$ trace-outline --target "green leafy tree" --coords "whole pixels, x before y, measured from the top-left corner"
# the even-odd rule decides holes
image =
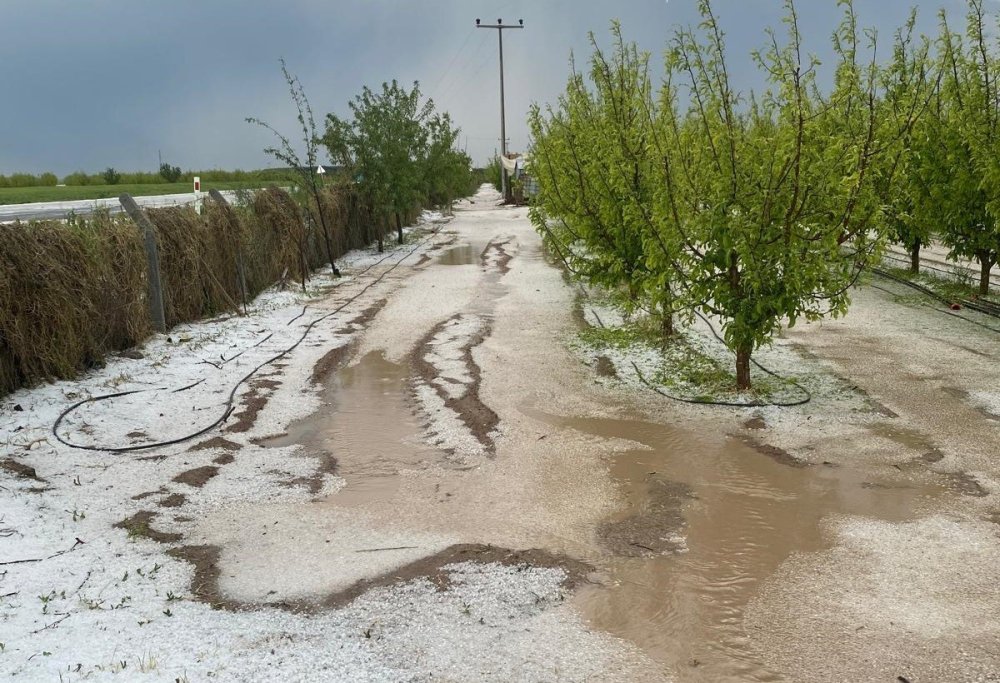
[[[982,0],[969,0],[965,41],[951,30],[942,12],[941,51],[945,59],[942,91],[945,111],[944,159],[951,174],[945,185],[949,193],[942,237],[953,258],[975,259],[980,265],[979,294],[988,294],[991,270],[1000,257],[1000,91],[1000,63],[988,38]]]
[[[454,126],[450,117],[447,113],[433,115],[427,120],[426,129],[427,142],[424,157],[421,161],[423,181],[423,193],[428,201],[433,205],[450,207],[454,199],[467,193],[472,182],[471,161],[467,154],[454,148],[461,129]]]
[[[736,355],[737,388],[749,390],[752,352],[769,341],[782,325],[844,314],[849,306],[849,289],[866,266],[879,256],[884,239],[879,230],[884,208],[878,188],[890,186],[905,150],[901,139],[920,113],[917,107],[898,107],[878,96],[882,84],[874,33],[868,31],[868,60],[863,62],[856,17],[850,0],[841,0],[845,15],[833,38],[837,62],[831,92],[823,93],[816,82],[817,60],[805,56],[794,2],[785,0],[787,37],[783,44],[772,31],[768,49],[754,53],[754,60],[770,82],[766,91],[743,100],[731,85],[724,39],[708,0],[701,0],[702,31],[677,30],[667,64],[668,75],[661,102],[660,134],[656,145],[665,160],[660,211],[672,217],[671,228],[681,234],[680,269],[685,295],[692,305],[721,319],[727,345]],[[682,115],[675,78],[683,81],[689,104]]]
[[[884,159],[897,166],[891,173],[879,175],[878,189],[885,206],[885,221],[892,239],[903,246],[910,255],[910,269],[913,274],[920,272],[920,249],[931,242],[932,227],[941,223],[940,203],[935,198],[937,165],[941,159],[939,152],[942,118],[940,90],[940,65],[933,62],[930,55],[930,41],[926,36],[915,37],[916,14],[914,10],[903,28],[898,31],[892,60],[883,71],[882,98],[897,116],[913,111],[919,112],[911,127],[903,129],[901,143],[908,153]]]
[[[175,183],[179,181],[182,174],[181,168],[178,166],[172,166],[168,163],[165,162],[160,164],[159,173],[163,180],[169,183]]]
[[[592,53],[588,77],[574,70],[557,105],[544,112],[535,105],[528,116],[533,140],[533,175],[538,179],[540,192],[530,212],[535,225],[572,271],[589,282],[620,293],[623,305],[630,312],[649,304],[660,313],[664,338],[672,335],[675,301],[669,269],[651,268],[647,262],[646,239],[655,240],[673,256],[664,228],[651,210],[656,188],[655,157],[648,154],[653,124],[653,102],[647,55],[624,41],[619,24],[612,25],[614,48],[609,57],[601,50],[591,34]]]
[[[644,56],[623,41],[616,27],[616,50],[609,59],[596,46],[588,81],[574,71],[564,96],[543,115],[537,106],[529,116],[534,143],[533,167],[542,191],[534,220],[571,267],[592,282],[624,290],[629,298],[657,306],[663,314],[694,309],[720,319],[725,343],[735,355],[737,389],[751,389],[751,355],[786,324],[844,314],[849,304],[849,290],[866,266],[877,260],[883,247],[886,200],[900,172],[907,146],[930,90],[925,44],[912,39],[912,22],[896,36],[893,64],[884,69],[878,63],[874,32],[860,32],[851,0],[841,0],[845,15],[834,36],[835,70],[833,86],[825,90],[817,83],[815,58],[806,56],[794,3],[786,0],[785,39],[769,31],[769,47],[753,54],[753,61],[769,81],[765,91],[743,95],[732,86],[724,37],[708,0],[698,0],[702,19],[698,29],[676,29],[670,42],[663,86],[655,103],[650,96]]]
[[[121,179],[121,174],[112,167],[107,167],[102,173],[102,178],[105,184],[110,185],[117,185]]]
[[[348,169],[382,221],[379,244],[381,250],[385,222],[394,215],[400,245],[403,240],[401,215],[409,211],[423,199],[423,179],[421,163],[426,154],[428,134],[426,123],[433,113],[433,101],[422,102],[418,83],[408,91],[394,80],[383,84],[379,93],[367,87],[349,103],[352,117],[349,121],[333,114],[327,114],[326,131],[322,140],[332,158]]]
[[[321,195],[322,185],[322,175],[317,173],[319,139],[317,135],[313,112],[302,85],[298,78],[290,73],[283,59],[280,60],[281,69],[297,112],[297,120],[300,127],[305,156],[301,157],[290,139],[262,120],[252,117],[247,118],[246,122],[263,127],[272,133],[278,141],[278,145],[264,148],[264,152],[287,166],[300,179],[313,201],[307,204],[307,209],[314,223],[319,226],[326,247],[328,259],[333,273],[338,278],[341,274],[335,263],[332,217],[327,217]]]

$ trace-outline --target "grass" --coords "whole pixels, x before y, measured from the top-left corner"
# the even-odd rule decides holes
[[[176,183],[100,185],[19,187],[0,188],[0,205],[62,201],[86,200],[118,197],[121,193],[128,193],[134,196],[147,196],[186,193],[192,192],[192,184],[188,182]],[[202,181],[202,191],[207,192],[212,189],[227,190],[253,189],[286,185],[293,181],[262,181],[256,182],[238,181],[208,182]]]
[[[665,344],[660,336],[658,322],[647,317],[638,319],[618,327],[589,327],[579,333],[579,339],[586,346],[598,352],[613,350],[627,354],[654,351],[659,357],[655,370],[647,378],[653,385],[661,387],[670,394],[697,401],[762,399],[774,400],[796,391],[790,382],[754,371],[752,397],[740,396],[736,390],[736,378],[733,364],[722,359],[725,354],[712,354],[702,348],[703,338],[693,331],[682,330]]]

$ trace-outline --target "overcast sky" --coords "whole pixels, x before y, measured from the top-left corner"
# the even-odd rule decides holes
[[[626,35],[659,58],[672,25],[696,22],[696,0],[284,0],[172,0],[165,2],[126,0],[1,0],[0,11],[0,173],[52,171],[60,175],[79,169],[95,172],[112,165],[120,170],[156,170],[158,149],[164,160],[184,168],[257,168],[273,165],[260,150],[270,142],[265,132],[243,121],[254,115],[294,133],[294,113],[277,62],[281,56],[302,81],[319,120],[327,111],[345,113],[347,101],[366,84],[376,86],[385,80],[420,81],[423,92],[454,117],[463,130],[461,141],[477,163],[491,156],[499,141],[499,91],[496,31],[474,29],[474,19],[525,21],[525,30],[505,32],[508,137],[512,151],[523,149],[528,141],[524,116],[531,102],[551,102],[564,86],[571,50],[582,58],[587,54],[586,34],[593,29],[606,42],[609,21],[621,19]],[[736,82],[746,89],[760,83],[746,56],[763,43],[765,26],[780,27],[781,0],[713,0],[726,33]],[[942,7],[960,23],[965,0],[855,0],[864,24],[877,27],[886,39],[903,22],[912,3],[921,10],[920,28],[936,33],[936,13]],[[809,50],[822,54],[839,16],[835,0],[798,0],[798,7]]]

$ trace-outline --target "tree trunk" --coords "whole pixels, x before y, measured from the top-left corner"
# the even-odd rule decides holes
[[[307,258],[305,252],[304,242],[299,241],[299,249],[302,290],[304,294],[307,290],[306,286],[309,269]]]
[[[383,216],[381,223],[379,227],[377,239],[378,249],[378,253],[384,253],[384,236],[386,231],[387,219]]]
[[[979,255],[978,257],[981,267],[979,293],[982,296],[987,296],[990,292],[990,274],[993,263],[991,258],[987,255]]]
[[[335,277],[341,277],[341,273],[335,263],[333,248],[331,238],[325,224],[322,228],[326,245],[328,257],[331,266],[332,272]]]
[[[674,329],[672,312],[668,309],[661,312],[661,335],[664,341],[674,336]]]
[[[918,238],[910,249],[910,260],[911,258],[910,271],[913,274],[918,274],[920,270],[920,255],[921,243]]]
[[[665,286],[664,298],[661,304],[661,335],[664,342],[675,334],[673,320],[673,312],[672,307],[673,299],[673,295],[669,285]]]
[[[403,228],[400,213],[397,211],[395,214],[395,219],[396,223],[398,244],[402,245],[404,242]]]
[[[751,347],[748,345],[737,348],[736,359],[737,389],[742,392],[751,390],[750,367]]]

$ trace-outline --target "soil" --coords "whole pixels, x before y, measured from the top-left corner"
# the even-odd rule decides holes
[[[480,255],[480,259],[481,265],[485,268],[490,266],[490,258],[494,255],[490,252],[496,253],[496,260],[494,265],[501,275],[506,275],[510,270],[510,263],[513,258],[513,254],[508,251],[509,247],[513,245],[513,239],[509,238],[502,241],[496,241],[490,242]]]
[[[640,511],[623,519],[604,523],[598,532],[604,546],[615,555],[626,557],[642,557],[680,552],[686,549],[683,533],[686,522],[683,512],[684,507],[694,496],[692,488],[685,484],[666,480],[654,475],[649,480],[644,503]]]
[[[132,496],[132,500],[139,501],[144,500],[150,497],[163,494],[168,491],[162,487],[157,490],[144,492]]]
[[[263,410],[274,391],[281,383],[277,381],[265,378],[260,378],[249,381],[250,390],[242,400],[243,410],[235,414],[236,421],[224,430],[231,433],[244,433],[250,431],[256,421],[258,414]]]
[[[942,387],[941,391],[961,400],[969,406],[991,421],[1000,421],[1000,417],[982,406],[977,405],[970,400],[971,396],[969,391],[954,387]],[[987,358],[993,358],[988,354],[982,354]]]
[[[190,451],[197,451],[215,449],[220,449],[228,451],[237,451],[241,449],[241,445],[233,441],[227,439],[221,436],[217,436],[201,442],[188,449]]]
[[[784,449],[764,443],[752,436],[746,435],[733,434],[731,437],[738,440],[758,452],[783,465],[798,468],[806,468],[811,466],[811,463],[795,457]],[[758,427],[752,427],[755,429],[761,429]]]
[[[499,423],[499,415],[480,399],[479,393],[482,380],[481,370],[474,360],[472,352],[489,334],[490,330],[488,325],[471,338],[462,348],[462,358],[466,371],[472,379],[462,396],[455,398],[440,389],[436,388],[446,407],[455,412],[477,440],[483,445],[488,455],[495,454],[495,446],[493,436]],[[434,386],[433,382],[438,376],[438,369],[424,358],[432,350],[432,342],[455,320],[462,316],[455,316],[438,324],[424,337],[411,354],[409,360],[419,379],[429,386]]]
[[[158,531],[152,528],[152,523],[157,516],[157,512],[147,511],[141,511],[113,525],[117,528],[124,529],[132,536],[141,536],[163,544],[170,544],[182,540],[183,534]]]
[[[618,376],[614,363],[606,356],[602,355],[595,360],[595,370],[600,377],[607,378],[617,378]]]
[[[357,349],[357,339],[351,342],[340,346],[331,350],[326,354],[314,365],[311,377],[311,384],[321,384],[333,373],[342,367],[353,356]],[[337,334],[349,334],[359,327],[365,326],[384,308],[388,301],[387,299],[382,299],[365,309],[359,314],[350,320],[339,330]]]
[[[965,472],[942,473],[951,487],[963,495],[978,498],[983,498],[989,495],[989,492],[971,475]]]
[[[0,468],[21,478],[31,479],[40,482],[46,481],[38,476],[35,468],[29,466],[19,462],[11,458],[6,458],[0,461]]]
[[[166,508],[176,508],[184,505],[187,499],[187,497],[183,494],[175,493],[167,496],[159,501],[158,506]]]
[[[173,478],[174,482],[185,484],[197,488],[202,487],[211,479],[218,475],[219,471],[219,467],[213,466],[203,466],[188,470],[179,474]]]
[[[566,573],[565,588],[571,590],[586,582],[593,567],[583,562],[539,549],[515,550],[482,544],[458,544],[385,574],[360,581],[345,589],[312,601],[291,601],[268,603],[267,607],[275,607],[296,613],[314,613],[343,607],[361,595],[376,588],[387,587],[419,579],[428,580],[440,590],[445,590],[450,584],[450,574],[445,568],[450,565],[467,562],[475,562],[483,564],[496,563],[502,565],[561,569]],[[218,609],[237,611],[252,609],[260,606],[226,598],[219,589],[221,548],[214,545],[188,546],[169,549],[167,554],[188,562],[195,568],[191,584],[191,594],[198,600]]]

